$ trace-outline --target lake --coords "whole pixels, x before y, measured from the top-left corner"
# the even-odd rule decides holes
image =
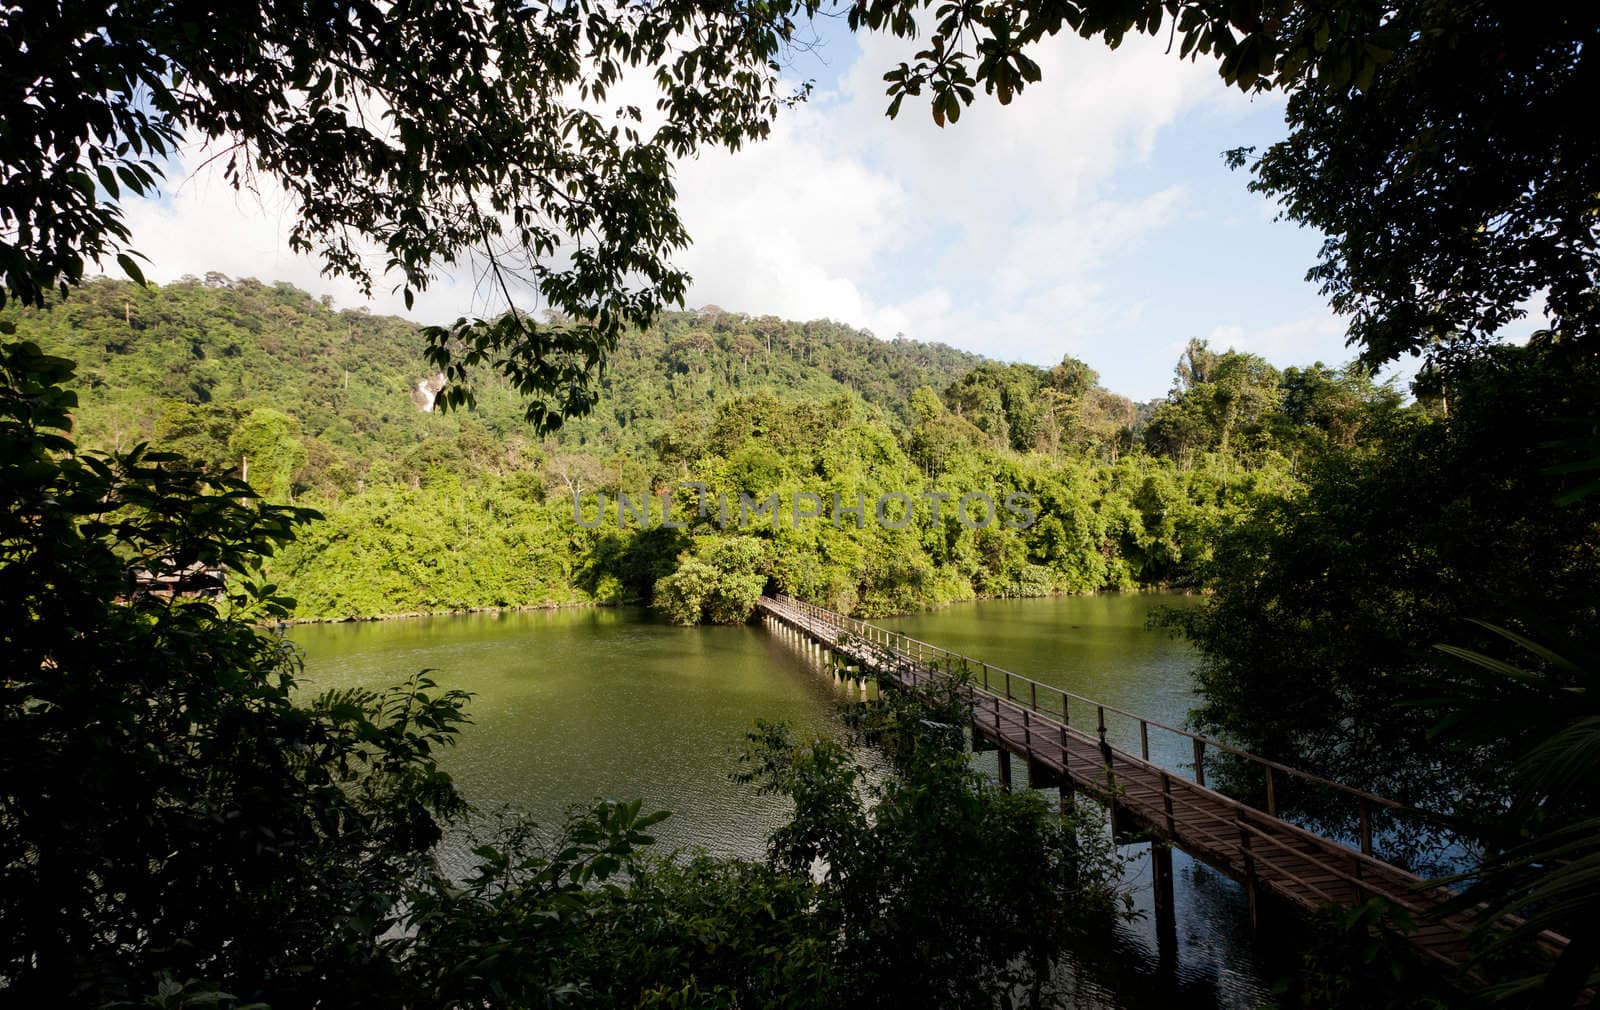
[[[801,733],[839,731],[837,707],[847,694],[807,650],[757,626],[679,628],[655,621],[642,611],[623,608],[561,610],[295,627],[289,637],[305,649],[305,688],[383,686],[420,669],[433,669],[440,684],[472,691],[471,725],[444,762],[469,800],[481,808],[511,807],[554,822],[570,807],[600,797],[644,800],[645,808],[674,811],[655,833],[666,846],[698,845],[720,853],[760,856],[767,832],[784,817],[783,799],[760,796],[730,779],[745,734],[757,719],[782,720]],[[881,622],[915,637],[1160,721],[1180,725],[1192,701],[1189,647],[1146,623],[1156,607],[1195,605],[1191,597],[1162,594],[1108,594],[1099,596],[977,602]],[[1254,1007],[1265,1001],[1292,950],[1269,950],[1251,938],[1242,891],[1232,882],[1175,851],[1178,944],[1175,958],[1158,956],[1144,847],[1138,844],[1128,880],[1146,917],[1109,935],[1103,949],[1082,952],[1066,970],[1077,991],[1073,1005],[1114,1010],[1154,1007]],[[1179,742],[1154,733],[1151,757],[1175,767],[1187,757]],[[1111,720],[1112,741],[1137,749],[1137,728]],[[978,766],[994,774],[995,755],[977,754]]]

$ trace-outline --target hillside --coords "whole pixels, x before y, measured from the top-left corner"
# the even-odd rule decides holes
[[[272,564],[307,618],[591,601],[653,601],[676,620],[733,619],[747,594],[774,587],[870,614],[966,598],[1205,583],[1215,543],[1259,498],[1291,492],[1298,460],[1353,437],[1371,413],[1393,409],[1398,398],[1353,369],[1276,370],[1259,358],[1190,345],[1169,399],[1142,407],[1099,387],[1094,371],[1069,357],[1052,369],[1000,363],[938,345],[882,340],[831,322],[796,323],[708,310],[667,314],[652,330],[628,335],[609,364],[599,408],[546,439],[532,438],[516,396],[491,376],[480,380],[477,410],[444,414],[424,410],[422,342],[412,323],[333,307],[291,286],[210,276],[157,288],[100,280],[44,310],[6,310],[20,336],[79,363],[79,442],[114,452],[144,440],[247,478],[266,497],[312,505],[326,515]],[[964,495],[994,505],[995,521],[975,526],[953,510]],[[741,494],[754,506],[777,497],[789,511],[739,523]],[[1028,523],[1000,522],[999,502],[1028,502]],[[648,519],[619,515],[618,496],[647,505]],[[803,522],[794,513],[813,500],[833,506]],[[688,488],[699,484],[717,506],[699,511]]]
[[[89,283],[47,311],[13,312],[21,336],[79,364],[81,440],[92,447],[121,448],[145,440],[234,469],[240,465],[227,443],[253,410],[270,410],[289,416],[307,459],[292,475],[292,492],[325,497],[355,490],[375,460],[396,466],[395,478],[412,484],[441,461],[456,469],[518,470],[536,450],[515,395],[492,375],[481,379],[478,409],[468,414],[425,414],[413,393],[429,375],[417,326],[405,320],[333,307],[290,285],[211,276],[148,289],[112,279]],[[854,394],[903,423],[910,415],[910,393],[920,385],[942,389],[984,359],[952,348],[900,340],[889,342],[829,321],[794,323],[767,317],[755,319],[711,310],[667,314],[652,331],[630,333],[610,362],[598,411],[572,421],[543,447],[551,452],[582,451],[607,456],[645,453],[684,415],[703,414],[728,397],[759,391],[811,400]]]

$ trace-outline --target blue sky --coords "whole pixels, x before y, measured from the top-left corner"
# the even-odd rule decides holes
[[[1046,78],[1004,108],[985,100],[943,131],[912,98],[894,123],[883,117],[882,71],[910,55],[915,44],[876,36],[861,40],[826,22],[819,52],[794,56],[786,72],[816,79],[814,99],[779,120],[772,139],[736,154],[712,151],[679,166],[680,209],[695,243],[681,258],[695,278],[688,303],[800,319],[829,317],[888,336],[936,340],[1003,359],[1050,365],[1069,352],[1095,367],[1107,387],[1142,400],[1166,393],[1179,350],[1191,335],[1262,354],[1278,365],[1347,361],[1342,327],[1305,276],[1321,237],[1274,217],[1267,201],[1247,191],[1248,173],[1228,171],[1220,156],[1227,147],[1268,144],[1283,135],[1281,100],[1247,98],[1222,86],[1211,64],[1181,62],[1152,40],[1134,39],[1115,52],[1077,38],[1053,41],[1039,56]],[[233,275],[288,280],[349,306],[363,301],[349,284],[321,277],[316,263],[289,253],[285,237],[293,209],[271,194],[239,197],[217,177],[179,172],[168,198],[133,210],[134,246],[152,257],[155,280],[214,269]],[[406,314],[431,323],[484,309],[468,277],[443,279]],[[374,311],[403,312],[398,300],[385,294],[372,302]]]

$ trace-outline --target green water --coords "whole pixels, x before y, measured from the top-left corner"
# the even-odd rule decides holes
[[[715,851],[758,856],[767,828],[783,815],[778,800],[760,797],[730,780],[744,735],[758,719],[781,720],[804,732],[828,732],[838,728],[833,706],[843,697],[830,679],[804,667],[793,648],[753,627],[679,628],[649,620],[642,612],[625,609],[570,609],[496,615],[467,615],[371,623],[301,626],[289,636],[306,650],[304,685],[311,690],[340,686],[382,686],[414,671],[432,668],[440,685],[471,691],[471,726],[445,764],[471,802],[487,810],[506,805],[555,821],[568,807],[600,797],[644,800],[648,808],[674,812],[656,833],[669,845],[697,844]]]
[[[699,845],[718,852],[755,856],[784,811],[779,800],[759,796],[729,778],[744,735],[758,719],[783,720],[804,733],[837,731],[836,704],[845,697],[813,649],[759,627],[675,629],[629,609],[585,609],[298,627],[289,636],[305,649],[306,687],[382,686],[419,669],[434,669],[440,684],[473,691],[472,725],[445,762],[468,798],[481,808],[512,807],[548,821],[595,797],[643,798],[647,808],[674,811],[657,833],[666,845]],[[1146,626],[1155,607],[1194,605],[1189,597],[1143,594],[975,603],[883,622],[916,637],[1164,722],[1181,723],[1190,704],[1191,655],[1184,644]],[[1273,974],[1247,932],[1242,898],[1236,886],[1180,855],[1175,858],[1179,945],[1162,957],[1151,917],[1108,935],[1104,949],[1084,952],[1068,970],[1079,993],[1074,1005],[1109,1008],[1254,1006],[1265,1000]],[[1150,910],[1141,847],[1133,846],[1129,883],[1147,914]],[[1151,735],[1152,757],[1174,763],[1184,758],[1178,741]],[[1113,739],[1137,747],[1137,725],[1108,719]],[[986,753],[975,760],[991,769],[995,758]],[[1095,716],[1074,711],[1074,721]]]

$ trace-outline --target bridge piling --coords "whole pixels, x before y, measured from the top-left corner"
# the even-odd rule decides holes
[[[1161,839],[1153,839],[1150,844],[1150,854],[1153,900],[1159,955],[1163,962],[1176,955],[1176,920],[1172,850],[1171,845]]]
[[[1257,875],[1250,833],[1245,821],[1242,807],[1238,812],[1239,834],[1239,845],[1243,855],[1243,883],[1247,898],[1249,923],[1252,931],[1256,931],[1259,926],[1259,901],[1257,889]]]
[[[865,681],[871,670],[878,698],[886,688],[916,689],[964,671],[963,689],[971,702],[969,730],[972,751],[995,750],[1001,789],[1012,789],[1012,756],[1024,759],[1031,788],[1057,787],[1062,814],[1077,809],[1076,792],[1083,791],[1107,806],[1118,843],[1150,842],[1158,937],[1163,947],[1176,935],[1171,848],[1175,847],[1243,884],[1253,930],[1274,902],[1305,912],[1332,905],[1347,908],[1378,895],[1421,919],[1452,897],[1444,888],[1429,888],[1414,874],[1374,854],[1393,818],[1435,816],[1242,750],[1227,743],[1067,691],[789,597],[765,597],[758,603],[765,624],[779,634],[818,647],[836,677],[851,680],[853,692],[869,698],[875,689]],[[1289,807],[1304,781],[1345,797],[1358,830],[1350,843],[1285,818],[1279,807]],[[1471,959],[1472,913],[1445,913],[1409,938],[1420,953],[1450,967]],[[1225,752],[1232,762],[1253,764],[1264,772],[1265,801],[1232,798],[1208,783],[1207,752]],[[1193,762],[1163,767],[1149,736],[1155,731],[1191,743]],[[1109,741],[1107,714],[1131,720],[1138,737],[1127,750]],[[1568,946],[1565,937],[1543,932],[1536,942],[1556,957]]]

